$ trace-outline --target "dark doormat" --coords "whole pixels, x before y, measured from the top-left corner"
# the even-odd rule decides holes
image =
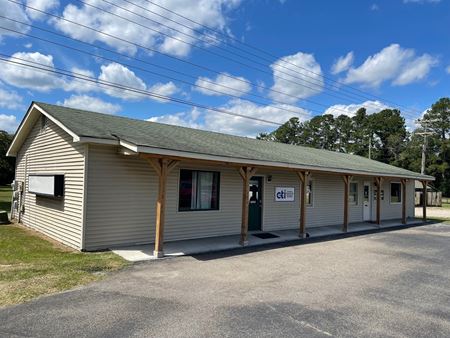
[[[263,233],[252,234],[253,236],[263,239],[277,238],[280,236],[271,233],[265,232]]]

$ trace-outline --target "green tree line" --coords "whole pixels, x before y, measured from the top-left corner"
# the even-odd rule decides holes
[[[15,159],[10,157],[6,157],[6,153],[8,149],[13,137],[5,131],[0,130],[0,185],[10,184],[14,178],[14,173]]]
[[[404,118],[398,109],[385,109],[373,114],[367,114],[366,108],[361,108],[351,117],[344,115],[335,116],[328,114],[316,116],[304,122],[294,117],[272,132],[258,134],[257,139],[305,146],[359,155],[370,158],[417,172],[421,172],[421,157],[424,138],[423,132],[431,132],[427,137],[427,145],[425,173],[436,178],[434,186],[443,192],[445,196],[450,196],[450,98],[441,98],[421,117],[421,126],[413,131],[408,131]]]

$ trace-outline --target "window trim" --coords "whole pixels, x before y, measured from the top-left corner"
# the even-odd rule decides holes
[[[221,188],[220,190],[221,182],[221,172],[218,170],[193,169],[191,169],[193,168],[179,168],[177,178],[177,198],[176,211],[181,213],[188,212],[207,212],[220,211],[221,209],[221,205],[220,201],[221,197]],[[191,209],[181,210],[180,207],[180,193],[181,175],[181,171],[183,170],[201,172],[209,172],[216,173],[218,174],[218,178],[217,197],[218,197],[217,204],[217,208],[201,209]]]
[[[350,199],[351,190],[350,189],[351,184],[356,184],[356,198],[355,202],[350,202],[350,200],[348,200],[348,204],[352,206],[358,206],[359,204],[359,182],[357,181],[350,181],[349,184],[349,196],[348,198]]]
[[[390,204],[397,205],[397,204],[401,204],[403,202],[403,198],[404,198],[402,190],[402,186],[401,182],[395,181],[391,181],[389,185],[390,199]],[[400,188],[400,200],[397,202],[392,202],[392,184],[398,184]]]

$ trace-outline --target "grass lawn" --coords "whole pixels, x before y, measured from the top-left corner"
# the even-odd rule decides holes
[[[118,270],[128,264],[123,259],[111,252],[83,253],[72,250],[50,241],[37,234],[33,231],[17,225],[0,225],[0,307],[26,301],[38,296],[65,290],[103,278],[107,272]]]
[[[12,191],[10,186],[0,186],[0,212],[1,210],[9,212],[11,207],[11,197]]]

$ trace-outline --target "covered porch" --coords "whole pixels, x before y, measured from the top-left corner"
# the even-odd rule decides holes
[[[239,235],[232,235],[166,242],[164,238],[165,228],[167,183],[170,172],[179,166],[186,158],[175,156],[165,156],[135,152],[130,153],[128,149],[122,149],[122,155],[136,155],[146,160],[158,178],[158,192],[156,204],[155,235],[153,253],[149,244],[140,248],[118,249],[118,253],[123,252],[134,252],[138,258],[142,254],[143,259],[148,259],[210,251],[230,249],[250,245],[257,245],[281,242],[309,237],[315,237],[370,230],[408,224],[419,221],[408,219],[406,199],[406,186],[410,179],[395,175],[377,175],[355,170],[321,170],[309,167],[304,168],[287,166],[283,167],[274,167],[262,162],[249,164],[211,160],[199,160],[190,158],[189,160],[204,166],[211,165],[225,167],[234,171],[240,175],[242,193],[238,195],[241,202],[241,226]],[[298,197],[294,199],[299,211],[297,229],[269,231],[277,237],[263,239],[256,237],[256,232],[249,232],[249,205],[251,201],[251,180],[260,173],[268,170],[280,170],[296,177],[299,186]],[[325,174],[337,177],[342,193],[338,199],[342,201],[342,207],[333,216],[337,224],[333,226],[308,227],[307,203],[308,197],[308,180],[311,175]],[[372,194],[368,195],[367,199],[374,208],[371,218],[371,222],[351,223],[350,213],[351,183],[354,177],[365,180],[374,186],[373,196],[374,200],[372,203]],[[382,201],[384,193],[382,187],[384,180],[397,180],[399,193],[402,197],[398,202],[401,212],[397,221],[383,221],[383,205]],[[423,208],[422,222],[426,222],[426,202]],[[428,185],[428,180],[420,180],[424,187]]]
[[[378,224],[370,222],[352,223],[348,225],[347,230],[344,232],[341,225],[317,227],[311,228],[307,231],[308,237],[303,239],[299,238],[298,230],[291,229],[266,232],[259,231],[253,232],[249,232],[247,239],[249,247],[255,247],[270,244],[290,242],[307,243],[308,240],[324,238],[332,236],[338,238],[343,235],[348,234],[362,234],[373,231],[380,231],[388,229],[400,229],[406,226],[401,220],[390,220]],[[230,235],[228,236],[212,237],[197,239],[175,241],[165,243],[164,248],[164,253],[166,257],[173,257],[236,249],[242,247],[239,241],[241,235]],[[151,260],[159,258],[154,253],[154,244],[147,244],[112,248],[112,251],[127,260],[133,262]],[[417,218],[413,219],[408,219],[408,226],[414,226],[424,224],[422,219]],[[255,235],[268,234],[275,236],[270,238],[260,238]]]

